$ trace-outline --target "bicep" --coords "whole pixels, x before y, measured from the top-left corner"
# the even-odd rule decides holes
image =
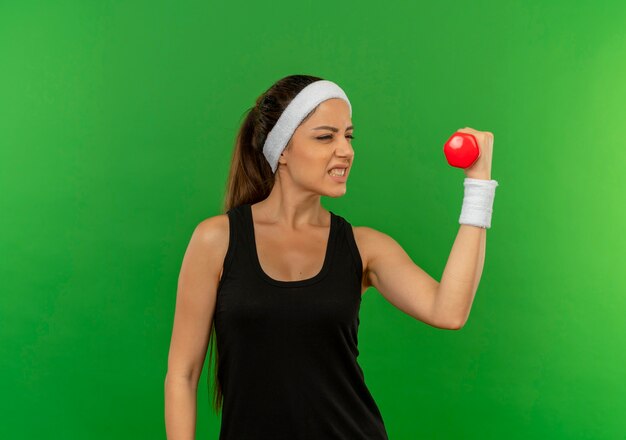
[[[436,296],[439,283],[415,263],[399,244],[391,236],[367,227],[362,227],[361,240],[367,248],[367,268],[369,283],[374,287],[395,307],[412,317],[434,327],[447,328],[445,324],[434,313]]]
[[[168,361],[168,376],[174,375],[198,381],[207,351],[210,331],[214,313],[220,272],[228,244],[228,230],[224,231],[224,219],[217,216],[203,221],[195,228],[183,258],[178,280],[174,318]]]

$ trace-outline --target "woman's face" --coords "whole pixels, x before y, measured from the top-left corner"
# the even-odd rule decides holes
[[[354,151],[351,143],[353,131],[350,115],[349,104],[342,99],[334,98],[323,101],[317,108],[295,131],[289,143],[279,158],[279,165],[277,173],[282,182],[288,180],[303,189],[307,189],[323,195],[334,197],[342,196],[346,191],[346,183],[354,158]],[[332,177],[328,172],[335,167],[346,168],[345,172],[343,177]]]

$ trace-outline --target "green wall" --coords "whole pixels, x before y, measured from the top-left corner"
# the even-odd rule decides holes
[[[0,2],[0,406],[2,438],[93,439],[164,438],[163,389],[180,262],[196,223],[219,212],[235,132],[255,98],[281,76],[303,73],[321,76],[339,83],[352,100],[356,158],[344,198],[323,198],[323,204],[357,226],[366,225],[392,235],[424,270],[439,280],[457,232],[463,192],[463,170],[448,166],[442,153],[443,142],[458,128],[467,126],[495,134],[492,178],[499,180],[482,278],[468,323],[459,332],[433,328],[398,311],[373,288],[366,293],[361,308],[360,362],[392,439],[623,439],[626,431],[626,320],[624,169],[626,164],[626,4],[622,1],[337,2],[333,1],[264,3],[65,1],[50,2],[21,0]],[[217,438],[219,420],[209,409],[205,366],[198,395],[198,438]]]

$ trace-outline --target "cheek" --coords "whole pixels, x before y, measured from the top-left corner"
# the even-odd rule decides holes
[[[329,158],[327,153],[318,149],[317,151],[312,148],[310,150],[298,156],[298,167],[305,169],[307,173],[314,174],[318,174],[321,172],[326,172],[326,167],[328,166],[330,158]]]
[[[317,187],[325,184],[326,179],[328,178],[327,167],[328,162],[326,160],[315,157],[302,157],[295,167],[291,170],[294,181],[296,181],[306,186],[313,187]]]
[[[306,181],[310,183],[319,182],[321,177],[327,174],[327,169],[332,158],[332,153],[327,144],[312,142],[313,143],[304,142],[300,142],[297,146],[291,153],[289,161],[293,178],[303,183]]]

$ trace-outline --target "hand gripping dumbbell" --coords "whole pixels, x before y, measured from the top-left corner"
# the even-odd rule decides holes
[[[455,132],[444,145],[444,153],[449,164],[454,167],[467,168],[473,165],[480,155],[480,150],[477,142],[475,138],[472,134],[461,132]]]

